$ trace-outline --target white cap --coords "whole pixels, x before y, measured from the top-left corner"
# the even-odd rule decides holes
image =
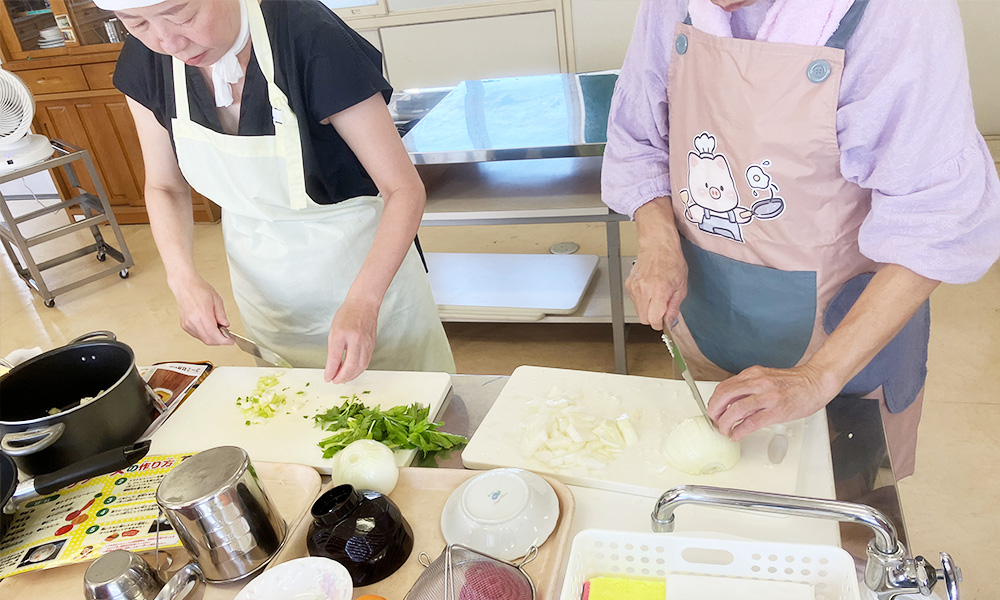
[[[100,8],[104,10],[113,11],[126,10],[146,7],[161,3],[166,0],[94,0],[94,3]]]

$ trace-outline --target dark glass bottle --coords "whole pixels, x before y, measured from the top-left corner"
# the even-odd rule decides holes
[[[310,555],[330,558],[342,564],[349,572],[355,586],[371,585],[388,577],[403,565],[413,548],[413,531],[398,508],[389,498],[378,492],[370,490],[355,490],[350,484],[335,487],[321,495],[311,508],[313,520],[308,533],[307,545]]]

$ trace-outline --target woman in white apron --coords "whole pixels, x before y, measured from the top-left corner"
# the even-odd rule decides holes
[[[613,209],[634,216],[639,234],[639,256],[627,283],[641,320],[657,329],[672,322],[678,342],[697,378],[721,381],[707,407],[720,430],[738,440],[761,427],[809,416],[837,396],[879,399],[896,477],[912,474],[926,368],[929,327],[928,296],[941,280],[959,284],[979,278],[1000,253],[1000,188],[989,154],[973,120],[957,8],[946,3],[869,2],[865,0],[645,0],[616,91],[603,170],[603,198]]]
[[[192,224],[188,184],[222,207],[224,238],[234,294],[248,335],[299,367],[325,367],[326,380],[341,382],[353,379],[365,369],[454,371],[454,362],[414,240],[425,201],[423,187],[406,154],[384,103],[391,91],[381,75],[380,54],[315,0],[221,0],[98,0],[97,5],[115,12],[131,34],[119,59],[114,82],[127,96],[140,138],[146,170],[145,198],[152,230],[178,303],[183,329],[208,344],[230,343],[218,328],[229,324],[220,296],[196,273],[192,253]]]

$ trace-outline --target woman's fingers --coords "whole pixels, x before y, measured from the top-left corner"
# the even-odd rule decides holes
[[[324,372],[324,380],[327,382],[333,382],[336,377],[340,374],[346,348],[343,342],[331,335],[329,343],[327,360]]]

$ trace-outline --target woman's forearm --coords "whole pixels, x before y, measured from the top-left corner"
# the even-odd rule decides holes
[[[422,184],[418,184],[383,193],[384,209],[375,233],[372,246],[355,280],[348,291],[347,300],[361,303],[376,307],[380,306],[383,298],[391,282],[417,234],[426,201],[426,196]]]
[[[193,211],[190,193],[147,186],[145,190],[145,202],[152,233],[167,274],[168,285],[172,288],[176,285],[183,285],[184,280],[196,275],[193,253]]]
[[[882,350],[905,325],[940,282],[926,278],[900,265],[886,264],[878,271],[843,320],[819,349],[806,363],[822,374],[824,390],[836,394]]]

